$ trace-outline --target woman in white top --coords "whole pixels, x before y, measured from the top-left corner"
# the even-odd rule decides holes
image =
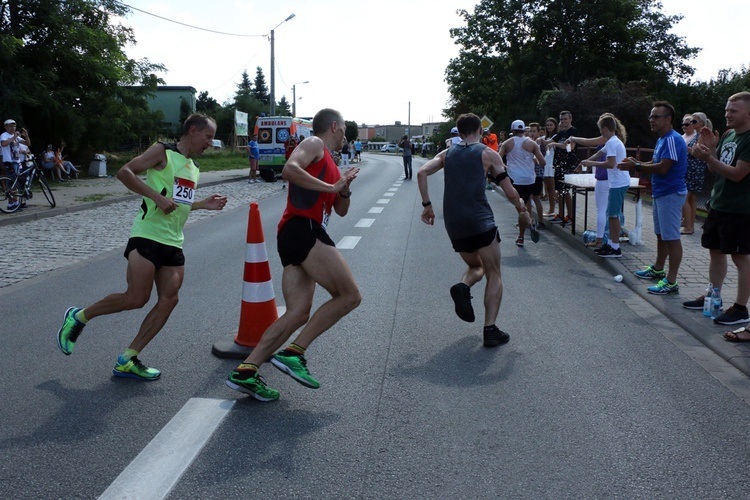
[[[544,136],[538,139],[537,142],[542,148],[542,152],[545,156],[546,163],[543,175],[543,179],[545,190],[545,195],[549,202],[549,211],[544,215],[553,216],[556,214],[556,195],[554,179],[554,169],[553,165],[554,153],[554,147],[547,147],[547,144],[551,142],[553,137],[557,132],[558,123],[554,117],[548,117],[545,122]]]
[[[595,169],[595,175],[596,179],[595,186],[596,228],[596,240],[586,244],[586,246],[598,248],[602,247],[604,243],[603,238],[606,231],[607,221],[607,209],[609,197],[609,190],[610,186],[608,176],[608,170],[603,167]],[[604,146],[608,139],[601,135],[599,137],[591,138],[572,137],[568,139],[575,144],[587,147],[593,147]],[[610,117],[614,119],[617,127],[615,134],[620,140],[624,144],[627,138],[627,132],[621,122],[612,113],[603,113],[600,118]],[[589,159],[601,158],[603,154],[600,150]]]
[[[606,214],[609,222],[609,240],[597,253],[604,258],[621,258],[620,242],[619,240],[621,228],[620,219],[625,195],[630,185],[630,175],[628,171],[622,171],[617,168],[618,164],[626,158],[626,150],[624,144],[616,134],[619,127],[618,121],[612,114],[606,114],[599,118],[598,125],[602,136],[606,141],[603,148],[588,159],[581,162],[582,166],[604,168],[608,169],[609,194]],[[603,153],[606,158],[602,161],[595,161]]]

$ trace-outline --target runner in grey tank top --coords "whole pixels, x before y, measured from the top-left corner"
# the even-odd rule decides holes
[[[482,133],[481,121],[476,114],[462,114],[457,121],[457,129],[464,140],[448,149],[443,151],[422,166],[418,173],[418,185],[424,209],[420,219],[428,225],[434,225],[435,215],[428,193],[428,176],[444,168],[444,183],[443,214],[445,225],[453,247],[467,266],[460,282],[450,287],[450,294],[453,299],[457,316],[467,322],[475,322],[475,317],[470,292],[471,287],[485,277],[483,346],[495,347],[508,342],[510,336],[495,325],[502,297],[502,282],[500,270],[500,241],[492,210],[486,196],[486,179],[489,175],[502,190],[519,213],[519,223],[530,224],[530,218],[525,205],[511,183],[500,154],[481,143]]]
[[[445,185],[443,204],[443,210],[446,229],[451,240],[462,238],[483,233],[496,227],[492,210],[487,200],[485,185],[486,174],[482,161],[482,153],[486,146],[480,143],[469,144],[461,143],[447,150],[444,169]]]

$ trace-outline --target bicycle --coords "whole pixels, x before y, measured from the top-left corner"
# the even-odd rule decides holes
[[[28,154],[18,173],[14,176],[6,176],[0,177],[0,186],[2,189],[2,194],[0,197],[0,212],[7,213],[14,213],[24,204],[26,200],[30,200],[33,196],[32,188],[35,178],[43,195],[52,207],[56,206],[54,196],[46,180],[42,171],[33,155]],[[15,199],[21,202],[11,207],[11,202]]]

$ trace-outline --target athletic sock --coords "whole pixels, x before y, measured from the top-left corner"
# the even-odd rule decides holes
[[[124,361],[128,361],[139,354],[139,353],[140,352],[130,348],[127,348],[124,352],[121,357]]]
[[[305,354],[306,348],[300,346],[294,343],[290,343],[284,350],[282,354],[289,356],[300,356]]]
[[[259,368],[257,365],[250,363],[241,363],[236,369],[236,371],[243,372],[248,372],[257,373],[257,372]]]
[[[620,245],[618,241],[618,243],[614,243],[611,239],[608,240],[608,244],[612,249],[616,250],[620,248]]]
[[[85,309],[81,309],[81,310],[77,312],[74,316],[75,319],[79,322],[83,324],[87,324],[88,320],[85,316],[84,311],[85,313]]]

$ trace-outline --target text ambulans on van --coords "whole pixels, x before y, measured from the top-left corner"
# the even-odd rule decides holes
[[[300,137],[309,138],[312,134],[312,121],[303,119],[284,116],[258,117],[256,123],[254,131],[257,135],[260,155],[259,166],[262,178],[267,181],[274,180],[276,174],[280,173],[285,163],[285,148],[290,137],[294,136],[299,141]]]

